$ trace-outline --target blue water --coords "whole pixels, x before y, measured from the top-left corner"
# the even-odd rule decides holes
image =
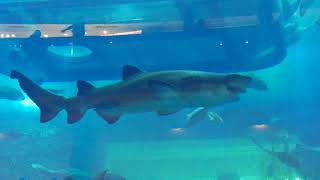
[[[320,26],[315,23],[319,18],[319,1],[315,1],[297,6],[296,17],[284,7],[273,9],[261,1],[249,0],[245,3],[233,2],[201,2],[194,0],[187,3],[163,1],[164,2],[122,1],[118,3],[84,2],[68,1],[69,5],[65,9],[51,1],[46,4],[34,1],[21,3],[11,2],[3,2],[3,8],[7,10],[0,13],[1,55],[0,98],[0,180],[14,180],[91,179],[100,174],[97,180],[123,178],[130,180],[187,180],[216,179],[220,180],[249,179],[320,179],[320,156],[319,121],[320,83],[317,76],[320,71],[319,52]],[[176,113],[161,117],[154,112],[132,114],[124,113],[116,123],[110,125],[92,110],[88,110],[78,123],[67,124],[67,113],[63,110],[49,123],[40,123],[40,109],[21,88],[18,81],[9,77],[10,70],[19,70],[41,87],[61,96],[74,97],[77,93],[76,80],[85,80],[97,87],[113,84],[122,80],[122,66],[130,64],[146,72],[152,72],[170,70],[191,70],[211,72],[223,75],[227,73],[236,73],[262,80],[269,88],[263,92],[250,89],[240,95],[239,101],[210,107],[209,111],[218,115],[224,121],[216,123],[204,118],[193,126],[185,128],[189,116],[186,116],[196,108],[186,108]],[[83,21],[86,33],[81,36],[81,30],[63,34],[58,31],[73,23],[79,23],[75,17],[84,16]],[[33,31],[17,28],[10,31],[6,24],[29,25],[36,24],[42,32],[41,38],[29,37]],[[299,167],[290,166],[291,159],[287,157],[282,160],[275,153],[284,151],[300,161]],[[8,100],[8,86],[24,94],[25,99]],[[270,11],[281,14],[275,23],[270,21]],[[45,13],[23,12],[28,8],[34,10],[48,10],[45,18]],[[304,5],[308,12],[303,16],[297,14]],[[252,14],[257,16],[258,23],[249,23]],[[254,144],[250,138],[254,137],[263,148]],[[100,173],[108,169],[104,179]],[[44,23],[51,31],[40,27]],[[94,29],[98,23],[104,28]],[[293,29],[285,28],[294,23]],[[239,17],[232,21],[229,17]],[[17,8],[16,16],[12,11]],[[73,11],[68,16],[67,10]],[[292,4],[297,1],[286,1]],[[99,17],[104,14],[105,20]],[[128,35],[118,35],[124,32]]]

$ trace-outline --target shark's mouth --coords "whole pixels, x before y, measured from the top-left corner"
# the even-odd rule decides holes
[[[246,88],[240,86],[228,85],[227,88],[228,90],[234,93],[245,93],[246,92]]]

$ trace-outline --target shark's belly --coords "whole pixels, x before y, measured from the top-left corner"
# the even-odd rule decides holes
[[[217,93],[206,93],[200,92],[194,93],[187,93],[183,94],[172,91],[165,92],[158,94],[143,89],[143,90],[136,91],[129,93],[116,94],[111,96],[104,96],[94,101],[95,102],[92,107],[104,112],[114,112],[122,114],[127,113],[132,113],[155,112],[175,112],[181,110],[185,108],[204,107],[210,107],[220,105],[232,101],[229,96],[223,96]]]
[[[176,99],[160,100],[162,101],[156,100],[150,100],[138,102],[130,102],[109,108],[106,108],[102,110],[105,112],[114,112],[122,114],[129,113],[141,113],[150,112],[169,111],[167,112],[174,111],[178,111],[187,108],[208,107],[218,106],[231,101],[224,99],[220,99],[216,98],[218,99],[205,99],[201,100],[199,99],[195,99],[191,101],[187,101],[180,99]]]
[[[117,108],[120,112],[121,111],[132,113],[149,112],[163,111],[168,110],[182,109],[186,107],[186,104],[183,102],[179,100],[175,99],[171,100],[164,100],[160,101],[154,100],[149,100],[145,102],[131,103],[126,104],[122,105]]]
[[[124,113],[134,113],[153,112],[162,111],[173,110],[177,110],[182,109],[187,107],[186,103],[180,100],[181,99],[172,98],[174,99],[158,100],[152,99],[141,101],[127,102],[116,105],[116,106],[100,109],[101,110],[105,112],[118,112],[123,114]]]
[[[185,106],[188,107],[212,107],[222,105],[226,103],[233,102],[238,100],[237,96],[231,96],[215,95],[210,94],[210,95],[203,94],[199,93],[200,94],[195,94],[187,96],[184,96]]]

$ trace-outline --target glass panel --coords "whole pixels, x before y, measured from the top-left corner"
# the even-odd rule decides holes
[[[299,180],[320,180],[320,150],[318,113],[320,83],[316,80],[319,69],[318,55],[320,38],[320,0],[167,0],[112,0],[108,1],[58,0],[5,0],[0,2],[0,170],[0,179],[9,180],[58,180],[62,179],[91,180],[213,180]]]

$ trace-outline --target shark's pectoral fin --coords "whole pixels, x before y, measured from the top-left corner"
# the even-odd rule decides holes
[[[157,111],[157,113],[159,116],[163,116],[170,115],[176,113],[182,109],[171,109],[169,110],[161,110]]]
[[[101,110],[97,109],[98,110],[95,110],[98,115],[106,121],[109,123],[107,124],[113,124],[118,121],[120,117],[123,114],[116,112],[105,112]]]

